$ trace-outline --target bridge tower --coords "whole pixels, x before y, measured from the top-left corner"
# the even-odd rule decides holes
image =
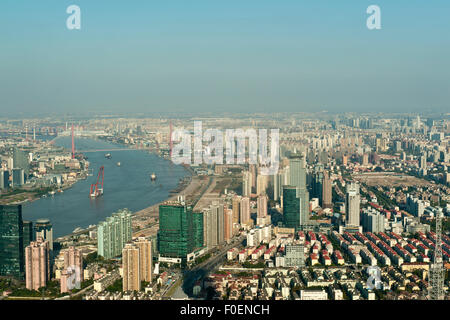
[[[76,158],[75,157],[75,152],[74,137],[74,125],[72,124],[71,132],[72,144],[72,159]]]

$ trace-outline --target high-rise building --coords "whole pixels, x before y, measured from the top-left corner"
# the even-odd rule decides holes
[[[48,241],[50,250],[52,251],[53,249],[53,233],[52,224],[51,224],[49,219],[38,219],[35,224],[34,228],[35,232],[35,239],[41,238],[44,240]]]
[[[72,246],[64,252],[64,268],[61,273],[60,286],[60,292],[63,293],[68,292],[74,288],[79,289],[81,288],[81,284],[84,280],[83,261],[83,257],[81,251]]]
[[[66,269],[70,267],[76,269],[80,270],[80,278],[78,279],[80,282],[83,281],[83,259],[82,252],[78,249],[72,246],[70,246],[64,253],[64,268]]]
[[[297,196],[297,188],[294,186],[283,186],[283,223],[286,228],[293,228],[298,229],[300,226],[300,200]]]
[[[240,223],[242,224],[246,224],[251,220],[250,209],[250,198],[246,197],[242,197],[241,201],[240,202]]]
[[[372,209],[366,208],[368,209],[364,209],[361,215],[361,223],[364,231],[369,232],[376,233],[385,231],[385,217],[379,212],[374,209]]]
[[[306,188],[306,170],[305,166],[304,159],[302,156],[294,155],[289,158],[289,165],[290,185],[292,186],[300,188]]]
[[[251,195],[252,191],[252,176],[250,172],[246,171],[243,173],[243,177],[242,192],[243,196],[248,197]]]
[[[23,245],[24,249],[33,241],[35,240],[34,235],[33,225],[31,221],[28,221],[24,220],[23,223]]]
[[[281,171],[283,170],[279,170],[280,171],[275,174],[273,176],[273,199],[274,201],[278,201],[280,199],[282,192],[283,178],[283,174]]]
[[[261,195],[266,194],[266,193],[268,186],[268,181],[269,176],[267,175],[265,175],[259,174],[257,178],[257,195]]]
[[[346,208],[346,213],[347,225],[352,226],[360,226],[360,201],[359,184],[355,183],[352,183],[346,186],[346,203],[345,201]]]
[[[332,208],[332,186],[331,179],[330,179],[328,171],[324,171],[323,181],[322,186],[322,199],[321,204],[323,208]]]
[[[251,175],[252,187],[253,189],[256,188],[257,180],[257,168],[256,164],[250,164],[249,167]]]
[[[14,168],[16,168],[23,169],[26,176],[28,176],[30,167],[29,162],[29,157],[28,153],[15,147],[13,151],[13,162]]]
[[[123,275],[123,291],[140,291],[141,287],[140,268],[140,262],[139,249],[133,244],[129,243],[124,246],[122,250]]]
[[[11,276],[22,279],[24,275],[24,258],[23,235],[22,206],[20,205],[12,205],[8,206],[4,205],[0,205],[0,276]]]
[[[0,169],[0,190],[8,189],[9,187],[9,171],[1,171]]]
[[[224,240],[228,243],[231,239],[233,235],[233,217],[232,210],[227,208],[224,211]]]
[[[171,202],[168,202],[159,206],[159,223],[158,242],[159,252],[161,256],[165,257],[186,259],[188,254],[194,251],[195,247],[195,236],[201,229],[200,218],[194,220],[193,215],[192,206],[186,206],[184,202],[175,201]],[[194,221],[199,225],[194,226]]]
[[[12,169],[12,187],[19,187],[25,184],[25,176],[24,169],[19,168],[16,168]]]
[[[299,200],[300,206],[299,212],[300,216],[300,226],[309,223],[309,193],[307,189],[306,178],[306,174],[305,161],[303,157],[294,155],[289,158],[290,168],[290,185],[296,188],[296,196]],[[284,190],[283,193],[284,196]]]
[[[239,223],[240,213],[240,205],[241,197],[240,197],[236,195],[236,196],[233,197],[232,204],[232,209],[233,223]]]
[[[260,218],[265,218],[267,215],[268,208],[267,207],[268,197],[265,195],[260,195],[257,199],[257,217]]]
[[[139,237],[134,243],[139,250],[139,267],[140,281],[152,282],[152,262],[153,258],[152,253],[152,245],[151,241],[143,237]]]
[[[215,202],[204,210],[203,214],[204,220],[203,219],[204,231],[205,245],[210,249],[223,243],[224,241],[224,207],[222,203]]]
[[[43,238],[38,238],[37,241],[31,242],[29,246],[25,250],[25,268],[26,284],[26,288],[30,290],[37,290],[42,287],[45,287],[47,282],[50,278],[50,263],[49,242],[42,239]]]
[[[194,212],[192,213],[193,219],[193,228],[194,244],[194,248],[200,248],[204,246],[204,219],[203,212]]]
[[[217,203],[213,203],[212,208],[215,213],[217,216],[217,226],[216,230],[217,234],[217,239],[218,245],[220,245],[224,243],[224,205],[221,201]]]
[[[113,214],[104,221],[100,222],[97,227],[98,250],[98,254],[106,259],[110,259],[121,255],[123,247],[132,239],[132,223],[131,225],[132,218],[131,211],[124,209]]]

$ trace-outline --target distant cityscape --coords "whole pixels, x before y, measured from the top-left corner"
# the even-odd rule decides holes
[[[387,114],[318,112],[204,116],[192,115],[141,117],[127,116],[0,119],[0,300],[44,299],[49,300],[449,300],[450,236],[450,114]],[[175,130],[188,132],[194,145],[194,121],[202,121],[203,129],[243,129],[279,129],[279,168],[274,175],[263,175],[264,164],[248,162],[252,150],[244,143],[245,163],[221,162],[177,165],[172,162]],[[42,212],[40,217],[24,219],[23,213],[30,204],[53,199],[68,201],[76,186],[86,180],[93,183],[85,191],[86,199],[77,201],[99,207],[108,200],[107,175],[103,163],[125,170],[136,165],[131,161],[117,161],[117,155],[125,150],[142,152],[162,159],[167,173],[162,175],[154,169],[135,167],[146,178],[136,186],[149,194],[144,208],[132,211],[126,207],[135,200],[124,195],[121,208],[84,220],[74,220],[77,211],[63,209],[58,213],[73,232],[60,233],[58,226]],[[171,177],[177,184],[163,201],[150,201],[151,194],[164,187],[166,175],[177,169],[185,175]],[[84,140],[103,144],[97,149],[83,150],[79,143]],[[203,136],[202,153],[209,152],[208,138]],[[71,148],[58,143],[61,139],[71,140]],[[231,150],[237,149],[238,141],[233,140]]]

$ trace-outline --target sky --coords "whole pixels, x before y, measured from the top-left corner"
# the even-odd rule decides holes
[[[1,0],[0,5],[0,116],[78,113],[90,112],[105,113],[169,112],[173,113],[232,112],[306,112],[326,110],[330,112],[450,112],[450,0],[346,0],[151,0],[115,1],[97,0]],[[81,8],[81,30],[66,29],[67,7],[74,4]],[[374,4],[381,8],[381,30],[369,30],[366,25],[368,6]]]

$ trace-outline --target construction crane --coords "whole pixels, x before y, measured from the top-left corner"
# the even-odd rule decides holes
[[[431,266],[429,274],[429,280],[430,284],[429,291],[429,300],[443,300],[445,295],[444,290],[444,270],[442,252],[442,217],[443,213],[440,207],[439,210],[436,214],[436,241],[434,255],[434,260]]]
[[[104,175],[104,166],[101,166],[98,173],[96,184],[91,184],[90,191],[90,197],[92,198],[96,198],[102,195],[103,195],[103,191]],[[100,178],[101,176],[101,180],[100,182]]]

